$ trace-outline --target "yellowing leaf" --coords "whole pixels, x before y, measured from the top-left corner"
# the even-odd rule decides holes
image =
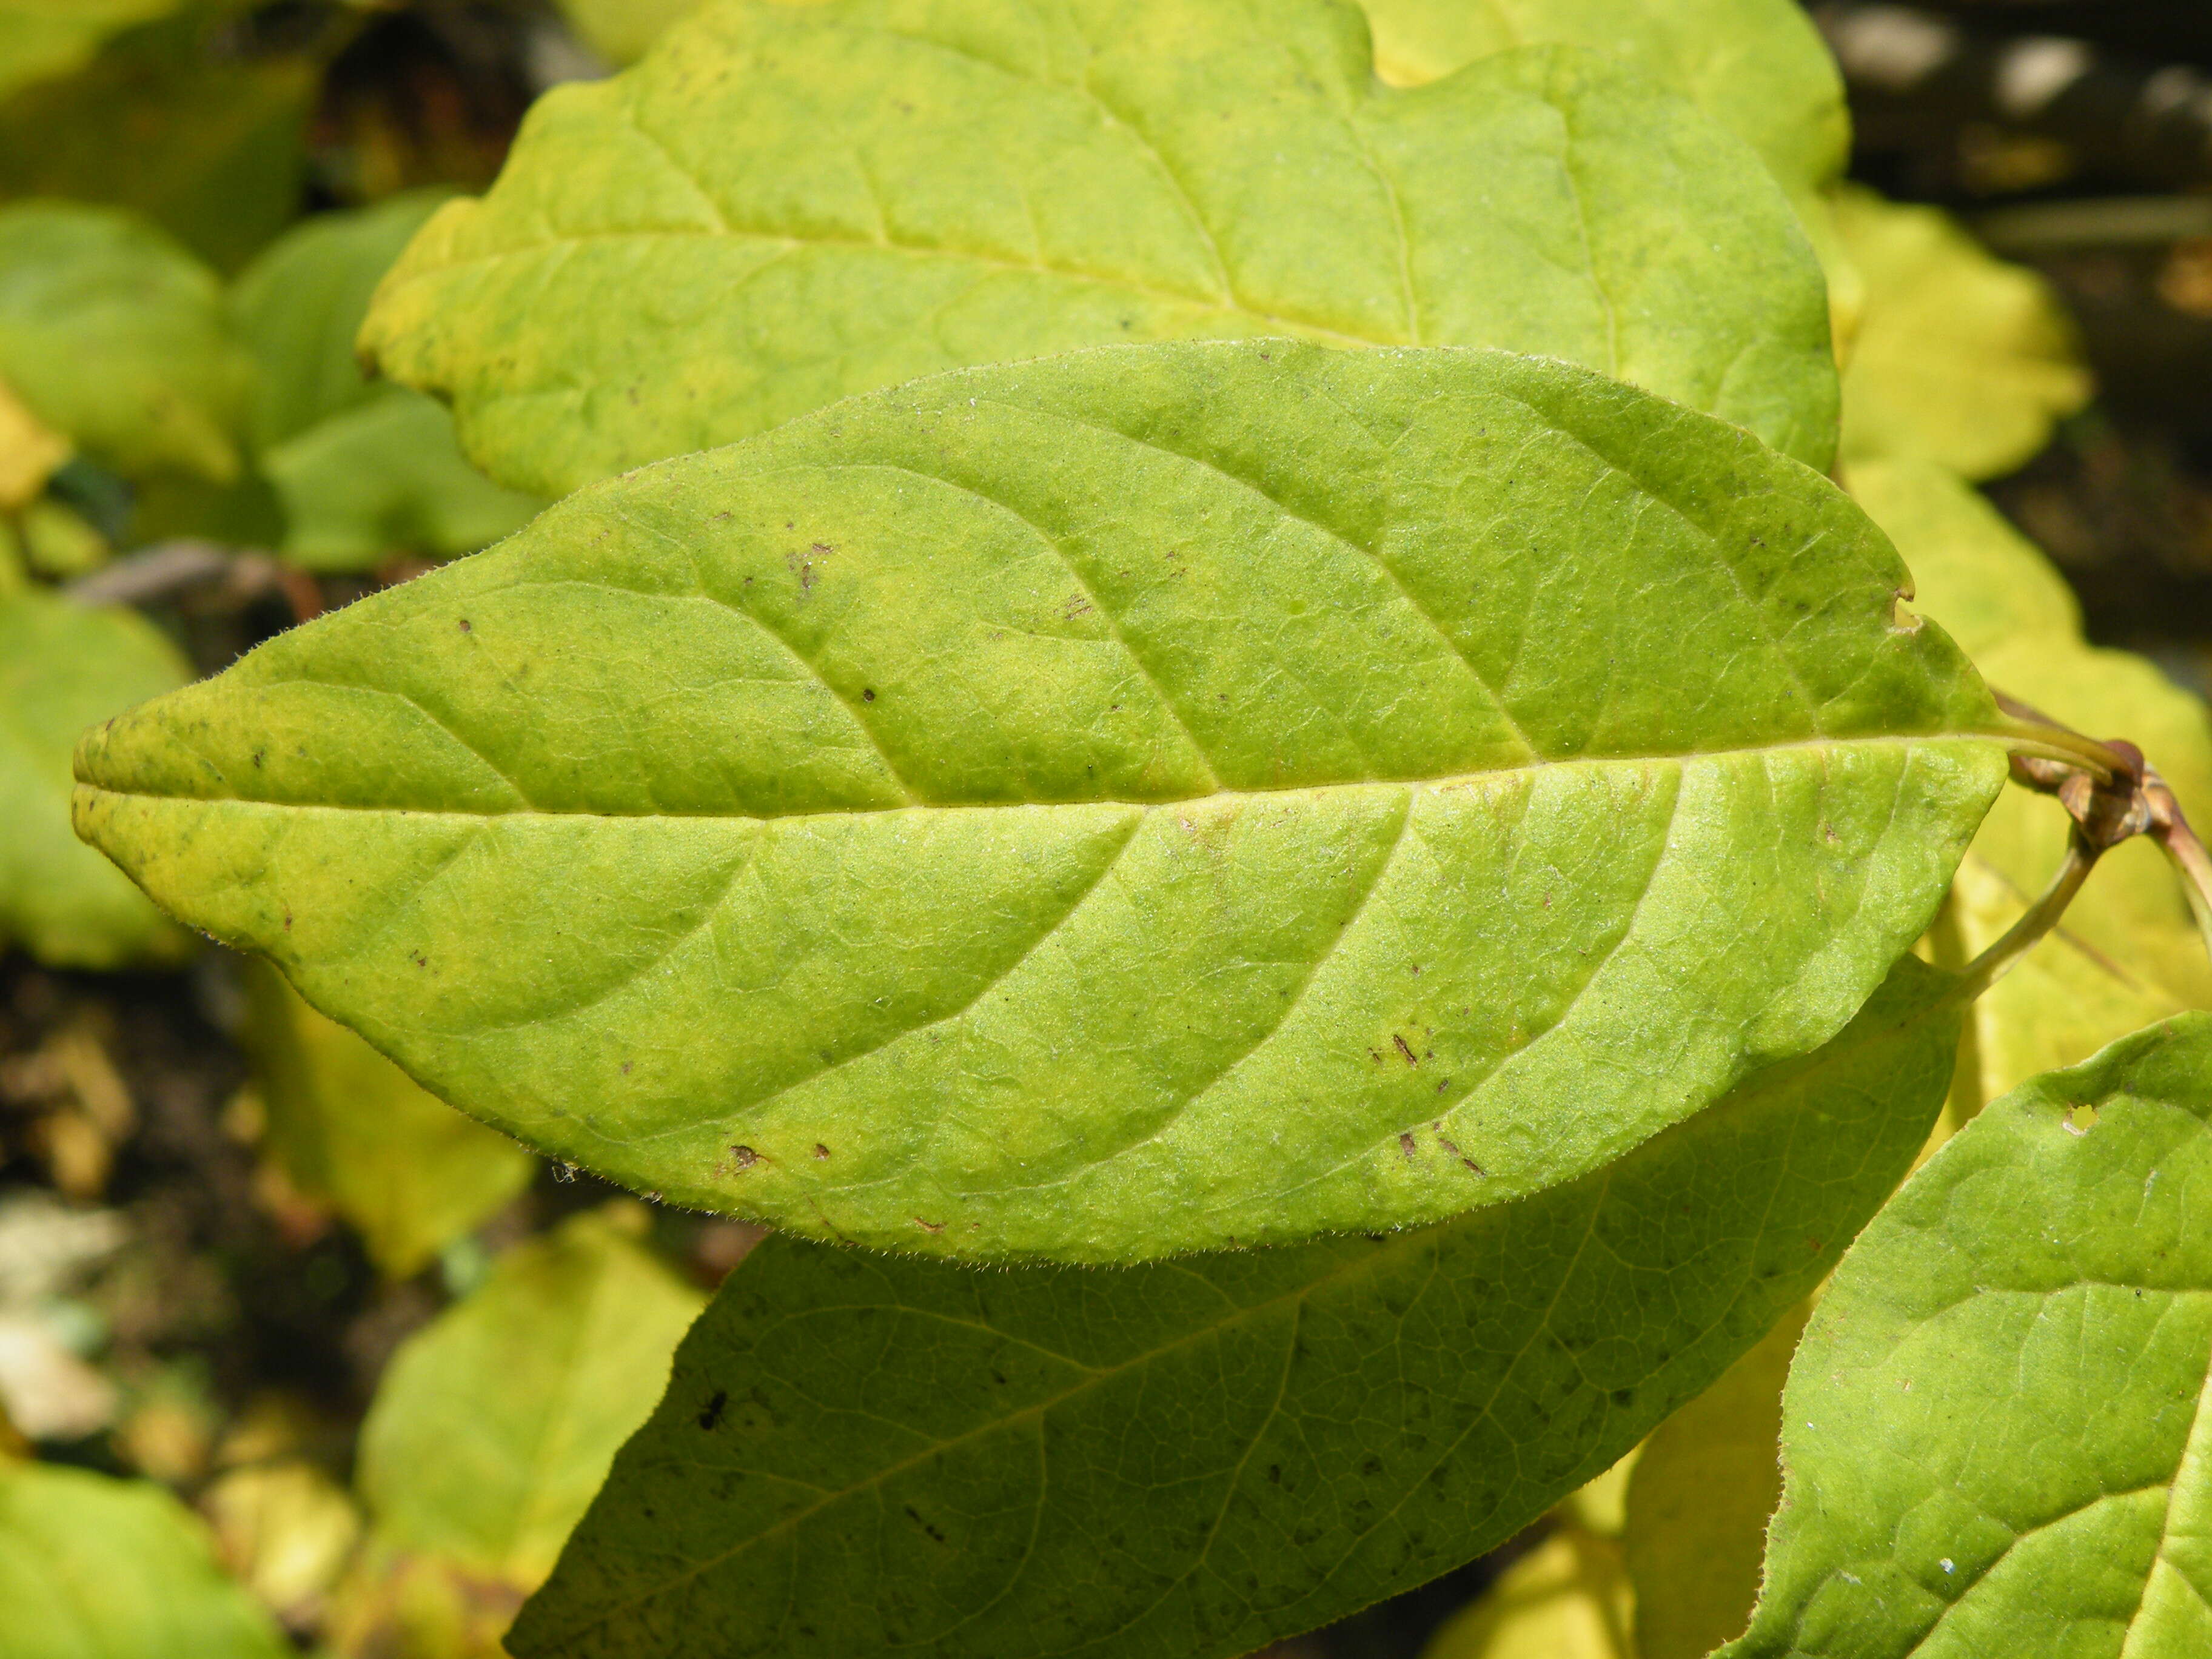
[[[2203,704],[2139,657],[2090,647],[2081,639],[2077,608],[2059,573],[1967,485],[1924,461],[1856,465],[1850,472],[1852,493],[1894,539],[1917,580],[1917,606],[1950,630],[1992,684],[2094,737],[2124,737],[2140,744],[2198,823],[2212,819],[2212,727]],[[2056,932],[1978,1001],[1972,1014],[1975,1101],[1996,1098],[2037,1073],[2077,1062],[2128,1033],[2185,1008],[2212,1006],[2212,971],[2177,878],[2154,845],[2137,839],[2106,855]],[[2001,936],[2051,877],[2065,851],[2069,821],[2055,803],[2016,788],[2001,794],[1960,867],[1950,904],[1961,954],[1974,955]]]
[[[44,592],[0,593],[0,943],[18,942],[42,961],[56,966],[108,969],[136,962],[176,960],[189,943],[112,865],[77,842],[69,825],[69,752],[83,728],[189,680],[189,670],[174,647],[133,612],[81,608]]]
[[[1991,258],[1938,209],[1892,204],[1869,192],[1851,188],[1836,198],[1833,220],[1844,252],[1863,283],[1862,310],[1844,371],[1842,453],[1847,464],[1888,457],[1924,458],[1972,479],[2008,471],[2043,448],[2055,420],[2082,407],[2092,388],[2070,323],[2039,276]]]
[[[1113,1260],[1437,1219],[1583,1174],[1839,1029],[1928,922],[2003,770],[1986,691],[1941,630],[1895,624],[1896,556],[1840,491],[1736,428],[1567,365],[1494,353],[1340,351],[1264,341],[1121,348],[937,377],[578,494],[497,548],[278,637],[217,678],[87,738],[81,827],[193,925],[277,959],[295,984],[446,1098],[544,1149],[678,1202],[877,1246],[983,1256]]]
[[[632,1239],[618,1218],[594,1212],[506,1253],[472,1294],[404,1345],[387,1370],[362,1432],[357,1480],[378,1539],[390,1548],[435,1560],[526,1590],[544,1578],[622,1443],[645,1419],[666,1382],[670,1353],[705,1301]]]
[[[1493,56],[1425,88],[1395,91],[1374,80],[1361,17],[1340,0],[1081,0],[1044,14],[1015,14],[994,0],[838,0],[822,5],[712,4],[677,24],[643,63],[611,81],[558,87],[536,105],[494,190],[440,211],[380,289],[362,341],[394,377],[451,400],[467,452],[500,481],[552,496],[636,464],[744,438],[842,398],[945,369],[1100,344],[1178,338],[1287,335],[1339,345],[1480,344],[1571,359],[1748,427],[1788,453],[1824,468],[1833,453],[1833,368],[1820,275],[1782,191],[1750,153],[1687,102],[1586,51],[1539,46]]]
[[[1780,1497],[1779,1439],[1783,1386],[1810,1308],[1800,1304],[1711,1389],[1670,1417],[1647,1441],[1631,1475],[1623,1544],[1627,1572],[1634,1590],[1634,1659],[1698,1659],[1743,1632],[1757,1597],[1767,1524]]]
[[[527,1184],[536,1162],[522,1147],[438,1102],[357,1036],[307,1007],[274,970],[258,963],[251,970],[248,1044],[258,1064],[268,1119],[266,1146],[297,1188],[328,1202],[359,1230],[373,1261],[389,1276],[404,1279],[422,1267],[446,1244],[502,1206]]]
[[[49,477],[70,457],[70,441],[41,422],[21,402],[4,380],[0,380],[0,513],[17,512],[40,495]]]
[[[163,1489],[150,1481],[123,1481],[82,1470],[0,1459],[0,1651],[30,1659],[283,1659],[293,1650],[246,1594],[216,1570],[203,1525]]]
[[[1510,1567],[1488,1592],[1441,1628],[1423,1651],[1423,1659],[1637,1659],[1626,1637],[1633,1600],[1616,1541],[1569,1527],[1556,1533]]]
[[[1485,56],[1530,44],[1565,44],[1602,50],[1651,79],[1680,91],[1757,149],[1773,174],[1794,195],[1808,195],[1839,176],[1848,155],[1849,126],[1841,80],[1828,51],[1802,9],[1790,0],[1360,0],[1372,27],[1376,73],[1392,86],[1419,85],[1443,77]]]
[[[125,473],[175,468],[220,482],[235,476],[240,462],[234,437],[252,373],[250,362],[228,330],[216,277],[164,235],[125,213],[62,203],[33,203],[0,209],[0,372],[33,415],[101,461]]]

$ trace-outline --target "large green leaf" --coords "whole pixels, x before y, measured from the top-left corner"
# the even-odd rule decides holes
[[[242,1589],[217,1571],[203,1526],[166,1491],[151,1481],[123,1481],[78,1469],[9,1461],[0,1455],[0,1651],[15,1659],[281,1659],[294,1650]]]
[[[252,377],[252,362],[229,331],[216,276],[164,235],[127,213],[59,202],[0,207],[0,374],[34,415],[99,459],[126,473],[176,468],[221,482],[235,475],[239,464],[234,436]]]
[[[2212,1159],[2212,1018],[2191,1012],[2125,1039],[2081,1067],[2038,1079],[1988,1109],[1943,1147],[1854,1245],[1810,1326],[1784,1398],[1784,1498],[1771,1537],[1762,1605],[1735,1655],[1958,1656],[2003,1653],[2009,1659],[2184,1659],[2212,1649],[2212,1563],[2206,1555],[2212,1383],[2212,1233],[2203,1213]]]
[[[247,1043],[256,1060],[268,1118],[267,1145],[295,1188],[325,1200],[358,1230],[379,1268],[403,1279],[420,1269],[445,1245],[506,1204],[527,1183],[537,1162],[514,1142],[461,1115],[423,1091],[357,1036],[305,1006],[272,969],[252,969]]]
[[[828,1236],[948,1253],[1111,1259],[1442,1218],[1582,1173],[1838,1030],[1929,917],[2003,772],[1985,690],[1941,632],[1894,623],[1902,566],[1846,497],[1737,429],[1566,365],[1482,352],[1343,352],[1267,343],[1125,348],[937,378],[580,493],[502,547],[279,638],[220,678],[88,738],[79,828],[194,926],[276,957],[310,1001],[357,1028],[437,1092],[526,1140],[673,1200]]]
[[[319,569],[364,568],[398,550],[447,557],[472,550],[518,529],[544,502],[501,488],[471,468],[460,453],[449,413],[428,396],[364,376],[352,347],[376,284],[444,194],[415,191],[364,210],[319,216],[282,238],[241,276],[233,293],[233,313],[260,367],[249,428],[261,463],[283,501],[286,520],[285,553],[295,562]]]
[[[1850,189],[1838,198],[1833,222],[1844,251],[1863,284],[1862,308],[1844,374],[1842,450],[1846,461],[1923,457],[1972,478],[1994,476],[2021,465],[2045,444],[2056,420],[2081,408],[2092,387],[2070,321],[2038,275],[1993,258],[1939,209],[1892,204],[1865,190]]]
[[[1496,1544],[1615,1460],[1681,1400],[1701,1390],[1820,1275],[1906,1169],[1944,1091],[1957,1017],[1942,1007],[1942,977],[1908,960],[1835,1044],[1768,1073],[1594,1176],[1428,1230],[1120,1269],[987,1272],[771,1238],[732,1277],[678,1352],[672,1382],[509,1640],[518,1655],[793,1659],[1108,1652],[1136,1659],[1236,1656],[1424,1580]]]
[[[673,27],[644,64],[613,81],[557,88],[534,108],[500,182],[482,203],[454,204],[433,220],[378,295],[362,342],[397,378],[452,398],[468,451],[502,481],[552,495],[634,464],[742,438],[842,397],[940,369],[1096,344],[1170,337],[1296,335],[1334,344],[1484,344],[1572,359],[1740,422],[1817,466],[1832,453],[1835,392],[1820,273],[1780,191],[1751,154],[1686,103],[1588,53],[1543,46],[1494,57],[1425,88],[1396,92],[1373,80],[1360,14],[1337,0],[1079,0],[1048,16],[1013,15],[996,0],[840,0],[827,5],[714,4]]]
[[[70,826],[70,750],[86,726],[186,683],[191,673],[175,648],[140,617],[128,611],[82,608],[31,588],[0,596],[0,946],[19,943],[40,960],[57,966],[112,969],[134,961],[176,959],[188,942],[114,867],[77,841]]]
[[[1681,92],[1756,149],[1777,179],[1794,195],[1809,193],[1839,176],[1848,157],[1850,130],[1841,79],[1825,45],[1802,9],[1790,0],[1359,0],[1373,31],[1376,69],[1383,80],[1398,86],[1419,85],[1441,78],[1481,58],[1520,46],[1553,42],[1604,50],[1650,78]]]
[[[2212,730],[2203,705],[2141,658],[2086,644],[2076,604],[2061,574],[1966,483],[1925,461],[1856,464],[1849,475],[1852,494],[1897,543],[1917,580],[1917,603],[1966,649],[1992,684],[2094,736],[2125,738],[2142,745],[2197,823],[2212,822]],[[2139,838],[2109,852],[2057,930],[1977,1003],[1970,1018],[1970,1077],[1960,1079],[1972,1103],[1995,1098],[2039,1073],[2077,1063],[2119,1037],[2179,1011],[2212,1006],[2212,971],[2178,878],[2154,844]],[[1986,948],[2017,920],[2064,857],[2070,822],[2055,803],[2015,788],[1999,797],[1960,867],[1942,936],[1962,960]]]
[[[559,9],[586,42],[608,62],[621,64],[635,61],[666,28],[700,3],[698,0],[556,0]]]

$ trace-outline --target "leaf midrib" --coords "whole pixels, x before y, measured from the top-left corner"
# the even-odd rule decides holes
[[[598,818],[624,821],[718,822],[764,823],[919,812],[1049,811],[1060,808],[1120,807],[1147,811],[1229,799],[1330,794],[1355,790],[1452,790],[1523,774],[1558,769],[1656,766],[1850,749],[1911,749],[1931,744],[1966,742],[2004,744],[2009,734],[1963,726],[1918,733],[1790,739],[1773,743],[1628,755],[1545,757],[1431,777],[1347,780],[1340,782],[1244,787],[1148,799],[1096,796],[1054,800],[915,802],[880,807],[827,808],[780,813],[749,813],[732,811],[643,811],[533,807],[489,809],[283,801],[236,795],[210,795],[116,787],[80,777],[78,791],[118,799],[176,801],[213,806],[249,806],[279,811],[383,814],[406,817],[463,818],[477,822],[509,818]]]

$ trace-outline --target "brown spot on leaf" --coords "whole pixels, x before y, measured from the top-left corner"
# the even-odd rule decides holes
[[[746,1170],[761,1161],[761,1155],[750,1146],[743,1145],[732,1145],[729,1149],[732,1163],[738,1170]]]
[[[916,1224],[933,1233],[943,1232],[945,1224],[940,1222],[932,1222],[915,1216],[915,1219]]]
[[[1413,1051],[1402,1035],[1394,1035],[1393,1042],[1408,1066],[1414,1066],[1419,1063]]]

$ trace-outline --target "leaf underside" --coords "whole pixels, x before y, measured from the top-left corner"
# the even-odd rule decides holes
[[[1593,1176],[1428,1230],[1119,1269],[979,1271],[771,1238],[732,1277],[679,1349],[667,1397],[629,1446],[508,1644],[524,1659],[739,1659],[1114,1653],[1120,1659],[1200,1659],[1243,1653],[1420,1582],[1496,1544],[1616,1459],[1681,1401],[1699,1392],[1820,1277],[1906,1169],[1941,1101],[1958,1025],[1941,975],[1908,959],[1832,1045],[1771,1072]]]
[[[2212,1016],[2188,1012],[2122,1041],[2083,1066],[2037,1079],[1984,1110],[1925,1165],[1853,1248],[1811,1323],[1784,1397],[1784,1499],[1771,1534],[1763,1603],[1733,1655],[2006,1656],[2180,1659],[2212,1650],[2212,1237],[2202,1213],[2212,1156]]]
[[[645,1190],[823,1236],[947,1253],[1106,1260],[1440,1218],[1589,1170],[1840,1028],[1926,922],[2003,771],[1984,689],[1938,630],[1895,625],[1896,558],[1844,496],[1735,429],[1566,366],[1480,352],[1341,353],[1281,343],[1125,348],[939,378],[582,493],[499,549],[280,637],[225,674],[88,735],[78,827],[193,926],[275,957],[313,1003],[361,1030],[442,1097],[539,1146]]]
[[[1837,403],[1822,279],[1787,200],[1752,151],[1680,99],[1591,53],[1548,46],[1507,52],[1410,92],[1376,82],[1358,10],[1323,0],[1085,0],[1032,9],[987,0],[846,0],[822,6],[710,5],[673,27],[644,64],[611,82],[557,88],[535,106],[498,184],[483,200],[443,209],[385,283],[362,338],[391,376],[448,398],[471,455],[508,485],[554,496],[624,467],[745,437],[842,398],[951,368],[1146,339],[1296,335],[1339,345],[1478,344],[1569,358],[1740,422],[1818,467],[1832,458]]]

